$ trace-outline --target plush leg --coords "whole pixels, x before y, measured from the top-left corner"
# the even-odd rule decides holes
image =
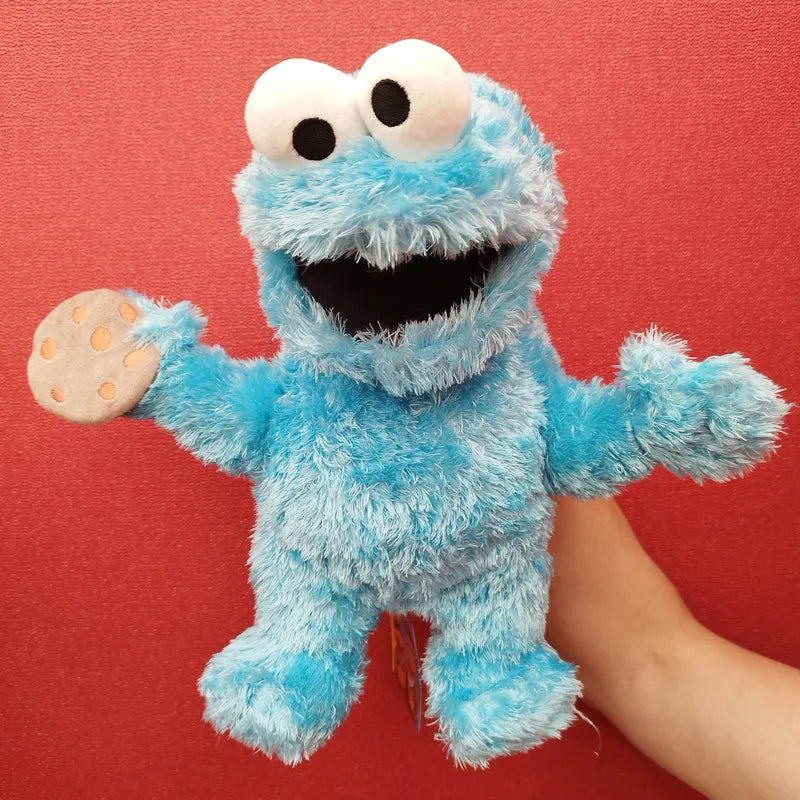
[[[574,702],[581,688],[572,665],[563,661],[543,639],[550,568],[549,557],[543,551],[534,562],[517,553],[512,562],[444,592],[428,610],[434,627],[423,666],[423,676],[429,689],[428,714],[439,719],[440,736],[457,763],[483,767],[491,757],[529,749],[563,730],[574,717]]]
[[[255,623],[210,660],[198,685],[206,701],[205,719],[221,732],[228,732],[233,738],[293,765],[325,743],[344,717],[362,687],[365,639],[377,619],[378,611],[355,594],[336,592],[327,580],[296,555],[284,550],[272,551],[263,558],[254,557],[252,579],[257,599]]]

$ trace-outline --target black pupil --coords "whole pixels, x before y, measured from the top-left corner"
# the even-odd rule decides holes
[[[402,86],[392,79],[383,79],[374,86],[371,97],[371,104],[376,117],[382,123],[388,127],[394,127],[403,123],[409,117],[410,105],[408,95]]]
[[[293,130],[292,143],[295,150],[303,158],[316,161],[323,160],[333,152],[336,142],[335,136],[332,126],[325,120],[318,118],[306,118],[297,124]]]

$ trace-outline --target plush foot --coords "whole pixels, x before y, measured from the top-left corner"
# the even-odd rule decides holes
[[[714,357],[698,362],[687,357],[685,343],[652,330],[628,339],[621,351],[618,380],[624,388],[631,406],[633,426],[638,442],[657,461],[677,475],[722,480],[746,471],[771,452],[781,431],[782,420],[790,406],[780,398],[780,390],[767,378],[752,368],[744,357],[737,353]]]
[[[574,718],[574,703],[581,689],[573,666],[563,661],[549,645],[541,642],[514,662],[498,661],[448,649],[440,640],[433,639],[429,645],[423,673],[429,692],[427,713],[439,721],[439,738],[444,741],[457,764],[483,767],[493,757],[527,750],[560,733]]]
[[[363,683],[361,655],[334,651],[309,653],[283,653],[276,651],[273,642],[268,643],[252,628],[235,639],[209,662],[199,682],[199,689],[206,702],[204,717],[218,732],[226,732],[239,741],[269,755],[275,755],[288,764],[296,764],[326,742],[346,714]]]

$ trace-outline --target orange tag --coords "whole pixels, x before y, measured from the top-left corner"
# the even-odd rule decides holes
[[[420,731],[422,711],[422,696],[419,657],[413,627],[407,616],[391,614],[390,618],[392,670],[395,674],[397,681],[406,698],[406,702],[414,720],[416,730]]]

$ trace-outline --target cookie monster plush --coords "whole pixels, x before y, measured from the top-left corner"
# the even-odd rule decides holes
[[[188,302],[164,305],[132,292],[92,291],[63,302],[38,328],[29,365],[31,389],[43,407],[69,419],[94,423],[122,414],[155,420],[202,460],[252,479],[258,515],[250,562],[256,606],[254,623],[211,659],[199,682],[209,723],[244,743],[293,764],[310,754],[332,735],[362,688],[365,642],[382,609],[421,614],[433,624],[422,672],[429,692],[427,709],[456,763],[474,765],[534,746],[569,725],[580,688],[574,669],[543,640],[551,564],[546,548],[556,495],[607,496],[661,464],[677,475],[722,480],[745,471],[773,450],[786,407],[774,385],[737,354],[692,361],[683,342],[651,330],[624,342],[614,383],[582,382],[564,374],[533,300],[558,247],[563,202],[552,151],[527,115],[518,96],[484,76],[465,74],[450,54],[431,44],[411,39],[382,48],[353,76],[308,60],[283,61],[260,76],[245,107],[245,122],[255,153],[235,184],[243,230],[255,250],[264,311],[283,342],[275,359],[231,360],[220,347],[198,344],[204,318]]]

